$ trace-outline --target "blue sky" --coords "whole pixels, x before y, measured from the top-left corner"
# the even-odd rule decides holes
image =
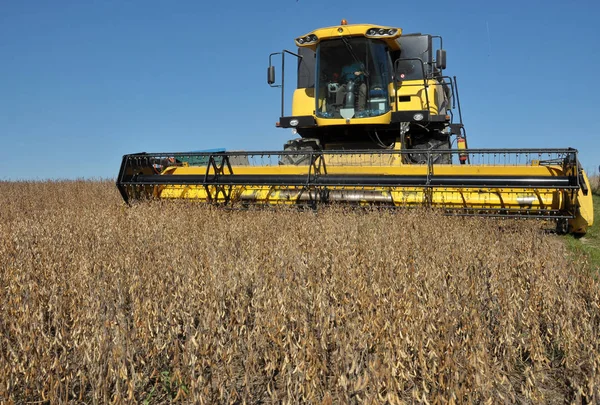
[[[493,2],[481,1],[445,2],[284,0],[236,1],[56,0],[52,1],[0,0],[0,179],[116,178],[122,154],[138,152],[170,152],[223,147],[238,150],[279,150],[292,133],[273,127],[279,116],[279,92],[265,84],[269,53],[286,49],[294,50],[293,38],[319,27],[336,25],[343,17],[351,23],[370,23],[402,27],[405,33],[420,32],[442,35],[448,54],[448,74],[457,76],[470,147],[573,147],[579,149],[583,166],[596,173],[600,160],[600,125],[598,119],[600,84],[596,70],[600,68],[599,4],[593,1],[578,0],[567,2],[533,0]],[[288,83],[294,83],[295,75],[289,70]],[[291,92],[285,102],[290,106]]]

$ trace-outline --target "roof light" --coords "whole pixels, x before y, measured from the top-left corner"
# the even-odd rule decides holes
[[[341,25],[346,25],[348,24],[346,19],[342,19],[341,21]]]
[[[307,45],[315,43],[318,41],[318,37],[314,34],[309,34],[305,36],[297,38],[295,40],[298,45]]]
[[[385,37],[395,37],[399,36],[399,29],[395,28],[370,27],[366,32],[365,35],[368,37],[378,37],[376,38]]]

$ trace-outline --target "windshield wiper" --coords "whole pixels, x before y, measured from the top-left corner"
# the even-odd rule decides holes
[[[347,49],[355,61],[357,63],[361,65],[363,74],[367,77],[369,77],[369,73],[366,69],[366,67],[364,63],[358,58],[354,52],[352,47],[346,37],[341,38],[345,45]]]

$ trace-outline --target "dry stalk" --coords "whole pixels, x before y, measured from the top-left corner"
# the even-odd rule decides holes
[[[570,262],[561,240],[540,230],[540,223],[446,217],[421,211],[367,212],[331,208],[315,213],[292,211],[223,211],[196,204],[152,202],[124,208],[111,182],[72,182],[0,183],[0,402],[101,403],[343,403],[552,403],[600,401],[600,286],[583,264]]]

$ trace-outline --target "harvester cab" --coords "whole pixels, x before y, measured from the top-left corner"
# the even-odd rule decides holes
[[[340,26],[318,29],[295,39],[299,53],[287,51],[270,54],[268,80],[271,86],[280,87],[282,92],[281,116],[278,126],[291,129],[301,138],[288,142],[284,148],[306,150],[308,145],[315,145],[325,150],[338,149],[371,150],[383,149],[406,150],[448,150],[451,146],[452,136],[456,136],[458,146],[466,149],[466,135],[462,121],[456,79],[443,74],[446,64],[446,52],[442,46],[442,37],[425,34],[403,34],[400,28],[361,24],[349,26],[343,22]],[[298,58],[298,78],[290,115],[285,115],[283,95],[286,83],[275,84],[275,68],[272,63],[272,56],[281,55],[282,78],[285,77],[285,54]],[[405,163],[426,163],[426,155],[417,152],[405,154]],[[451,154],[439,153],[434,156],[434,163],[451,164]],[[458,108],[457,122],[454,122],[453,109]],[[466,159],[457,159],[461,163],[466,163]]]
[[[286,50],[269,55],[268,84],[281,88],[281,112],[278,126],[292,129],[297,138],[286,143],[283,151],[236,152],[222,151],[170,153],[138,153],[124,155],[116,185],[126,202],[145,198],[190,199],[213,204],[247,207],[253,205],[316,206],[331,202],[354,205],[383,205],[387,207],[435,207],[450,215],[470,215],[512,218],[535,218],[555,220],[559,231],[584,234],[593,221],[593,205],[589,181],[579,162],[576,149],[467,149],[456,79],[445,75],[446,57],[441,38],[426,34],[402,35],[402,29],[369,24],[349,25],[344,22],[338,26],[318,29],[296,38],[297,52]],[[296,57],[298,78],[289,116],[285,114],[285,57]],[[276,84],[274,59],[281,55],[281,80]]]

